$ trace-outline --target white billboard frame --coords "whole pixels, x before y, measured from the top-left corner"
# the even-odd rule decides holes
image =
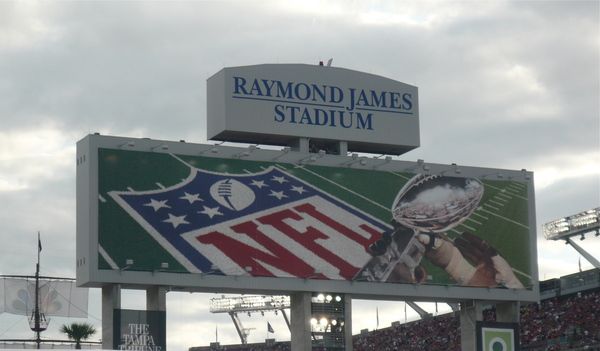
[[[167,286],[172,291],[270,294],[289,294],[295,292],[327,291],[333,293],[351,294],[354,298],[365,299],[436,301],[456,302],[468,299],[498,301],[539,301],[533,173],[523,170],[518,171],[440,164],[427,164],[421,161],[413,162],[377,158],[300,153],[287,150],[269,150],[200,144],[159,140],[93,135],[89,135],[77,142],[77,286],[100,287],[107,284],[119,284],[124,288],[142,289],[152,286]],[[131,271],[124,267],[110,270],[98,269],[98,211],[99,207],[98,178],[98,148],[177,154],[259,161],[273,161],[301,165],[307,162],[324,166],[338,166],[343,163],[348,167],[386,171],[400,171],[418,168],[430,174],[454,173],[461,177],[484,177],[491,180],[514,179],[528,184],[528,210],[531,286],[524,289],[466,287],[451,285],[380,283],[358,281],[326,280],[291,278],[276,278],[163,272],[158,269],[154,271]]]

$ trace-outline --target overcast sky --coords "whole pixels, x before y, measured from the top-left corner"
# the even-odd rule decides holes
[[[546,242],[540,228],[547,221],[600,206],[600,54],[599,1],[435,1],[301,1],[163,2],[0,2],[0,274],[31,274],[35,271],[36,233],[41,230],[44,245],[42,275],[74,277],[75,267],[75,142],[89,133],[206,142],[206,79],[224,67],[269,63],[314,63],[332,58],[335,66],[381,75],[419,87],[421,147],[404,155],[399,159],[535,171],[535,176],[540,280],[577,272],[579,255],[561,242]],[[172,351],[213,342],[216,325],[222,344],[240,341],[227,315],[211,315],[206,300],[214,295],[168,294],[168,346]],[[380,327],[404,318],[403,303],[355,302],[353,331],[375,327],[375,308],[379,308]],[[290,339],[281,316],[243,318],[244,326],[254,327],[249,341],[262,341],[266,336],[266,321],[274,325],[276,339]],[[30,337],[25,318],[4,314],[0,316],[0,338]],[[90,322],[99,326],[100,302],[98,290],[91,291]],[[137,293],[129,293],[124,299],[124,308],[144,308]],[[589,238],[580,243],[599,258],[600,238]],[[56,330],[64,320],[55,319],[45,337],[61,337]],[[592,266],[582,259],[584,270]]]

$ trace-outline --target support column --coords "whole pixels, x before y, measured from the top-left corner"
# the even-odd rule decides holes
[[[347,156],[348,150],[348,145],[347,141],[340,141],[339,144],[339,155],[346,156]]]
[[[350,294],[345,294],[344,297],[345,304],[344,305],[344,331],[345,347],[345,351],[353,351],[352,332],[352,298]]]
[[[312,347],[310,327],[311,309],[311,293],[305,292],[298,292],[290,295],[291,327],[291,351],[311,351]]]
[[[520,302],[508,301],[510,302],[504,302],[496,304],[496,322],[515,323],[519,323],[520,317]]]
[[[113,333],[114,313],[114,309],[121,309],[121,290],[119,284],[107,284],[102,286],[102,349],[113,349]]]
[[[461,342],[461,351],[471,351],[476,350],[476,344],[477,340],[476,333],[476,322],[483,319],[482,307],[480,302],[475,300],[461,301],[460,308],[460,320]]]
[[[309,153],[309,138],[299,138],[291,145],[290,145],[292,150],[297,152],[304,153]]]
[[[153,286],[146,289],[146,310],[159,311],[166,311],[166,288],[158,286]]]

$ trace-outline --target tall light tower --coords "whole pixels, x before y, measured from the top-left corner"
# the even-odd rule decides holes
[[[598,207],[569,216],[552,221],[544,224],[543,229],[545,238],[549,240],[564,240],[576,250],[596,268],[600,268],[600,262],[594,257],[573,241],[571,237],[580,236],[580,241],[584,240],[586,235],[593,233],[596,237],[600,236],[600,207]]]
[[[237,314],[245,312],[249,314],[253,312],[260,312],[264,315],[264,311],[270,311],[281,312],[289,329],[290,327],[290,322],[285,310],[290,308],[290,297],[282,295],[271,296],[267,296],[245,295],[247,296],[232,297],[210,298],[210,313],[228,313],[232,319],[242,343],[247,345],[247,339],[250,329],[243,327],[241,321]]]

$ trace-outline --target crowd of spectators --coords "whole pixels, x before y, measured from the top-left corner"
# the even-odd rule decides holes
[[[408,324],[402,324],[387,328],[374,331],[364,335],[354,336],[353,343],[355,351],[384,351],[407,350],[442,350],[449,351],[460,350],[460,334],[457,332],[459,324],[459,319],[453,314],[447,314],[439,317],[416,321]]]
[[[594,346],[600,349],[600,291],[594,291],[544,300],[540,303],[534,303],[522,307],[520,314],[520,336],[521,350],[534,351],[548,351],[569,350]],[[460,339],[459,318],[457,314],[452,313],[432,318],[374,331],[364,335],[355,336],[353,342],[355,351],[419,351],[423,350],[434,351],[449,351],[460,350]],[[491,309],[484,311],[484,321],[495,321],[495,311]]]
[[[600,350],[600,291],[596,290],[549,299],[523,306],[520,313],[520,332],[521,350],[526,351],[592,350]],[[398,325],[353,336],[353,346],[355,351],[457,351],[461,349],[460,342],[459,315],[454,312],[436,317]],[[270,345],[262,344],[221,346],[218,350],[239,351],[290,351],[290,342],[277,342]],[[484,311],[484,321],[495,321],[495,311],[491,309]]]
[[[600,291],[581,293],[560,298],[555,298],[544,300],[539,304],[532,304],[525,306],[521,309],[521,343],[531,350],[559,350],[600,344]]]

